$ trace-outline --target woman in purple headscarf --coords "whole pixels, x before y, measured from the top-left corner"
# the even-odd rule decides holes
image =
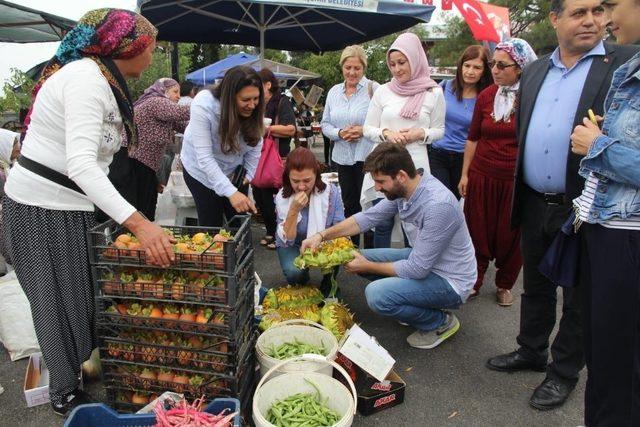
[[[170,78],[160,78],[144,92],[134,104],[134,119],[138,132],[138,147],[129,150],[129,158],[120,155],[111,166],[109,177],[119,192],[151,221],[155,220],[155,215],[158,193],[162,191],[164,186],[158,181],[157,174],[162,165],[166,148],[173,140],[175,132],[183,132],[189,119],[190,106],[178,105],[180,97],[180,87],[178,82]]]
[[[420,39],[413,33],[404,33],[397,38],[387,52],[387,64],[392,75],[391,81],[381,86],[373,95],[364,125],[364,136],[378,144],[385,141],[400,144],[408,150],[414,162],[416,169],[423,169],[424,173],[430,172],[427,149],[427,145],[443,137],[446,109],[443,91],[430,75],[430,68]],[[371,175],[367,174],[364,179],[361,200],[364,209],[385,197],[380,193],[376,193]],[[376,227],[375,234],[376,247],[390,247],[392,222]],[[410,243],[412,233],[407,230]]]
[[[527,42],[521,39],[514,38],[497,44],[490,66],[494,83],[480,93],[477,99],[465,149],[461,180],[458,186],[461,196],[465,198],[464,212],[476,253],[478,268],[478,278],[470,298],[477,296],[490,261],[495,260],[496,271],[497,303],[502,306],[513,305],[512,289],[522,266],[522,259],[520,251],[520,231],[511,229],[510,218],[515,169],[518,146],[516,135],[515,113],[520,76],[524,67],[537,58],[533,50]]]

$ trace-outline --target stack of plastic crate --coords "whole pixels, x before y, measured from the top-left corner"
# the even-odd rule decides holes
[[[145,253],[127,231],[111,220],[90,231],[89,240],[96,295],[97,329],[108,404],[121,411],[135,411],[165,391],[184,393],[190,400],[203,395],[210,400],[220,396],[238,398],[244,409],[249,403],[253,387],[255,358],[254,351],[256,332],[253,320],[254,286],[254,265],[249,216],[236,216],[221,229],[200,227],[165,227],[177,240],[175,260],[168,269],[147,264]],[[195,247],[191,242],[197,240],[200,245]]]

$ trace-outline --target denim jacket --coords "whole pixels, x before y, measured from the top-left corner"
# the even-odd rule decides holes
[[[602,223],[613,218],[625,219],[630,216],[640,215],[640,52],[614,72],[611,86],[605,102],[606,115],[603,125],[603,135],[596,139],[581,162],[580,175],[587,178],[592,171],[598,179],[594,203],[588,215],[593,222]]]

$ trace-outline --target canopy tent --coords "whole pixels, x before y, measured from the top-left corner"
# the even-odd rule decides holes
[[[436,7],[402,0],[334,0],[330,2],[323,0],[138,0],[138,8],[159,30],[159,39],[180,42],[214,43],[259,46],[262,54],[265,47],[284,50],[321,52],[341,49],[350,44],[364,42],[429,21]]]
[[[61,40],[66,32],[76,25],[75,21],[64,18],[33,9],[0,0],[0,42],[21,43],[53,42]]]
[[[263,68],[267,68],[271,70],[278,79],[293,80],[310,80],[319,78],[320,75],[303,69],[269,60],[264,60],[261,66],[259,57],[242,52],[233,55],[195,71],[189,73],[186,77],[187,80],[199,86],[204,86],[212,83],[217,79],[222,78],[227,70],[238,65],[244,65],[252,67],[257,71]]]

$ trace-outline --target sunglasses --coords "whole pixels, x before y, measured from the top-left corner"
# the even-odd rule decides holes
[[[515,63],[507,64],[503,62],[489,61],[488,64],[490,69],[494,67],[496,67],[500,70],[504,70],[511,67],[516,67],[518,63]]]

